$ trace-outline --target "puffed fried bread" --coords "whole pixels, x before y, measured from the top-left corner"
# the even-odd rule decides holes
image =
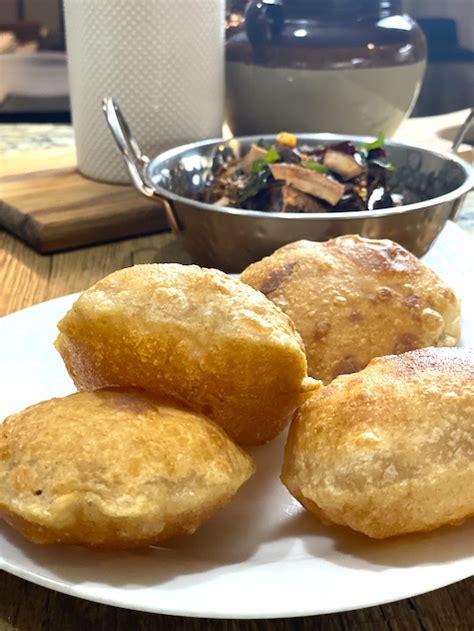
[[[341,376],[309,399],[300,409],[291,427],[285,453],[282,480],[292,495],[323,522],[344,525],[377,539],[419,531],[428,531],[446,524],[457,524],[474,514],[474,350],[461,348],[429,348],[372,360],[366,368],[357,374]]]
[[[455,346],[460,335],[460,304],[454,292],[427,266],[401,246],[389,240],[375,240],[349,235],[323,242],[299,241],[282,247],[268,257],[248,267],[241,275],[242,281],[261,291],[285,312],[292,319],[304,342],[307,354],[309,375],[327,383],[340,374],[353,373],[363,368],[374,357],[401,353],[429,346]]]
[[[65,543],[104,548],[131,548],[155,543],[177,535],[190,534],[232,498],[240,487],[254,472],[253,460],[231,441],[217,425],[203,416],[170,402],[160,402],[138,391],[103,390],[95,392],[83,392],[39,403],[6,419],[0,427],[0,515],[34,543]]]
[[[159,395],[166,394],[178,399],[217,422],[238,444],[253,445],[264,443],[276,436],[288,422],[291,414],[310,392],[321,385],[307,378],[307,365],[302,341],[288,317],[258,291],[219,271],[175,264],[149,264],[120,270],[108,276],[82,294],[59,324],[59,334],[56,345],[76,386],[83,391],[108,386],[134,386]]]

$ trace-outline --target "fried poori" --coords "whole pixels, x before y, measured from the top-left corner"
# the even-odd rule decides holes
[[[221,428],[203,416],[168,402],[162,403],[138,391],[103,390],[95,392],[83,392],[43,402],[7,418],[0,428],[0,515],[34,543],[65,543],[104,548],[131,548],[155,543],[176,535],[190,534],[233,497],[239,488],[254,472],[253,460],[231,441]]]
[[[429,346],[453,346],[458,342],[460,331],[460,304],[454,292],[442,282],[435,272],[398,244],[388,240],[375,240],[349,235],[323,242],[299,241],[280,248],[270,256],[248,267],[241,275],[241,280],[262,292],[291,317],[306,346],[309,375],[327,383],[340,374],[352,373],[362,369],[374,357],[401,353]]]
[[[288,317],[258,291],[219,271],[175,264],[149,264],[123,269],[108,276],[82,294],[59,324],[59,334],[56,345],[76,386],[83,391],[108,386],[134,386],[159,395],[166,394],[178,399],[219,423],[237,443],[249,445],[262,444],[275,437],[287,423],[291,414],[310,392],[321,385],[307,378],[307,366],[302,341]]]
[[[341,376],[309,399],[300,409],[291,427],[285,453],[282,480],[292,495],[323,522],[344,525],[377,539],[418,531],[428,531],[446,524],[456,524],[474,514],[474,349],[429,348],[372,360],[366,368],[357,374]]]

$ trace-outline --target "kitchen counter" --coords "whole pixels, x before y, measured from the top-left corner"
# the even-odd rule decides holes
[[[0,124],[0,153],[12,152],[21,152],[30,151],[34,149],[41,149],[48,150],[60,147],[67,147],[74,148],[74,135],[72,126],[64,124],[5,124]]]

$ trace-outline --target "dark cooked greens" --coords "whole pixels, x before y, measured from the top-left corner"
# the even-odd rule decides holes
[[[271,145],[262,140],[252,146],[246,155],[239,159],[234,156],[217,162],[213,168],[211,181],[204,194],[204,201],[218,205],[270,212],[325,212],[355,210],[369,210],[394,206],[400,204],[398,197],[391,194],[387,174],[395,168],[386,159],[383,134],[379,134],[375,140],[358,146],[349,141],[317,146],[298,145],[296,136],[282,131]]]

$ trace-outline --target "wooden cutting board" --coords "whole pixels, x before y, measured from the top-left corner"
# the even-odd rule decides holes
[[[29,244],[40,253],[53,252],[133,236],[166,230],[168,226],[164,212],[159,203],[146,199],[130,186],[106,184],[85,178],[77,171],[74,147],[46,149],[13,154],[3,154],[0,158],[0,225]]]

